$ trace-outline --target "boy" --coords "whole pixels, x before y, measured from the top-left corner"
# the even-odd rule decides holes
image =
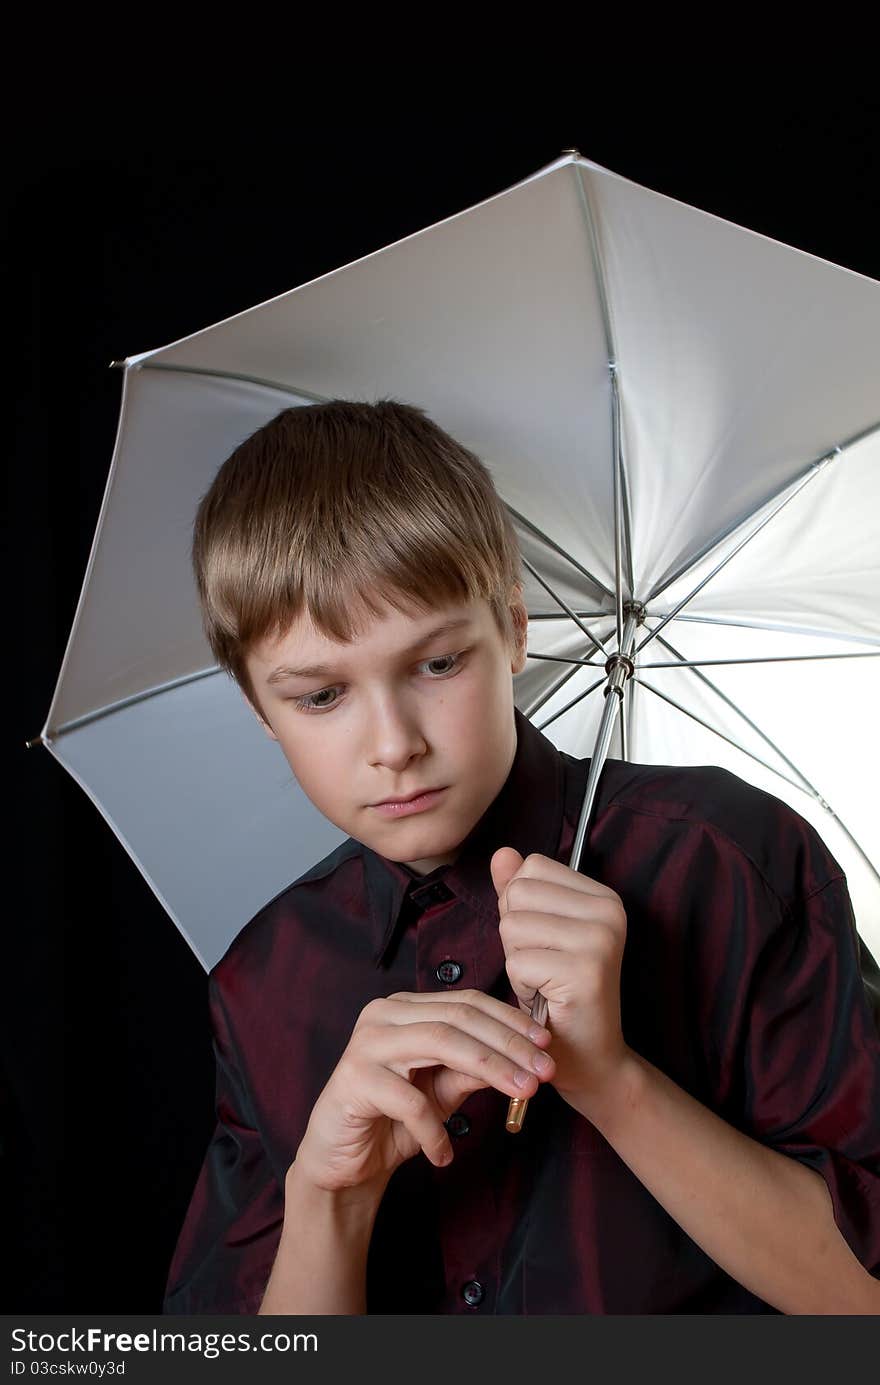
[[[412,405],[343,401],[285,410],[232,453],[198,507],[192,554],[208,642],[310,798],[349,838],[270,902],[243,929],[208,977],[217,1078],[217,1122],[169,1271],[166,1313],[880,1313],[880,1042],[859,970],[858,943],[844,876],[817,833],[784,803],[720,769],[607,763],[580,872],[567,868],[590,763],[562,753],[514,706],[512,676],[525,668],[527,624],[516,535],[486,467]],[[522,1131],[504,1129],[511,1096],[530,1098]],[[547,1029],[535,1029],[527,1013],[536,989],[548,999]]]

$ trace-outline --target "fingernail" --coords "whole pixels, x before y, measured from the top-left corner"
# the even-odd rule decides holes
[[[533,1058],[534,1065],[536,1069],[543,1072],[547,1070],[551,1065],[551,1057],[545,1053],[540,1053]]]
[[[533,1041],[537,1041],[550,1032],[544,1027],[533,1025],[529,1031],[529,1036]]]
[[[531,1075],[523,1070],[517,1069],[514,1075],[514,1081],[516,1085],[522,1087],[528,1084],[531,1079]]]

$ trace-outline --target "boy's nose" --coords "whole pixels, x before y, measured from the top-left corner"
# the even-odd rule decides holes
[[[403,773],[413,758],[423,756],[427,749],[427,740],[417,721],[401,707],[392,705],[384,707],[381,713],[374,722],[369,735],[369,757],[373,765],[383,767],[396,773]]]

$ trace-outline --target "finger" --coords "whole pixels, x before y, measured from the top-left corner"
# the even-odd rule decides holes
[[[350,1069],[353,1074],[361,1073],[362,1095],[375,1105],[380,1113],[401,1123],[432,1164],[440,1167],[450,1162],[453,1156],[450,1137],[437,1110],[429,1097],[405,1078],[383,1065],[370,1063]]]
[[[547,949],[516,949],[508,955],[507,972],[509,982],[521,1006],[529,1013],[534,1009],[537,1014],[545,1013],[548,1002],[548,993],[558,994],[560,985],[565,978],[565,968],[570,962],[570,955]]]
[[[508,1003],[474,988],[445,992],[397,992],[383,999],[375,1000],[366,1008],[381,1016],[381,1022],[400,1023],[410,1023],[414,1019],[424,1020],[424,1015],[416,1015],[407,1005],[429,1006],[438,1004],[446,1006],[464,1003],[506,1025],[513,1027],[539,1044],[546,1044],[550,1037],[549,1031],[542,1026],[533,1034],[534,1024],[517,1009]],[[388,1009],[385,1005],[385,1000],[394,1002],[393,1008]]]
[[[472,987],[461,991],[445,993],[394,993],[385,999],[393,1004],[387,1006],[378,998],[365,1009],[372,1012],[374,1020],[403,1024],[424,1019],[427,1011],[437,1011],[437,1018],[449,1020],[448,1007],[465,1002],[475,1012],[465,1021],[463,1016],[459,1016],[460,1025],[504,1052],[504,1043],[510,1043],[508,1034],[493,1036],[479,1021],[480,1013],[495,1018],[506,1029],[513,1028],[527,1039],[539,1052],[548,1049],[553,1037],[548,1025],[546,1007],[534,1016],[529,1013],[530,1007],[524,1005],[520,999],[515,1007]],[[535,1053],[528,1049],[515,1051],[516,1060],[521,1068],[533,1067],[542,1079],[555,1072],[555,1063],[546,1071],[541,1071],[534,1063]],[[484,1078],[468,1090],[490,1085]],[[448,1008],[438,1011],[437,1006]]]
[[[608,921],[622,917],[622,904],[617,895],[607,891],[601,894],[570,887],[565,884],[521,876],[510,882],[498,901],[499,915],[527,910],[568,918],[584,919],[586,913],[599,920]]]
[[[394,1004],[377,1012],[387,1022],[402,1024],[435,1020],[452,1024],[511,1057],[516,1063],[528,1068],[533,1067],[536,1054],[544,1050],[553,1039],[547,1026],[532,1019],[517,1007],[475,990],[466,990],[442,995],[400,993],[387,999]]]
[[[499,931],[506,956],[526,946],[536,950],[544,949],[564,954],[566,958],[574,959],[577,955],[590,955],[607,947],[617,950],[625,936],[623,928],[606,918],[580,919],[576,928],[572,920],[524,910],[517,910],[503,915],[499,921]]]
[[[549,1054],[541,1055],[536,1046],[516,1035],[516,1039],[528,1045],[527,1066],[522,1066],[504,1051],[443,1020],[433,1020],[419,1023],[380,1026],[364,1031],[359,1051],[370,1060],[391,1067],[405,1075],[411,1070],[441,1064],[477,1079],[481,1084],[491,1086],[508,1095],[533,1095],[543,1074],[531,1070],[539,1057],[551,1058],[546,1072],[554,1072],[554,1063]]]

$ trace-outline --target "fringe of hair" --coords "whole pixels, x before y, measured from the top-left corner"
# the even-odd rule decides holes
[[[279,640],[305,608],[317,630],[335,641],[350,644],[381,611],[382,600],[400,612],[424,612],[442,605],[486,599],[503,637],[514,640],[509,601],[522,572],[518,538],[485,464],[413,405],[386,398],[373,403],[336,399],[323,404],[286,408],[239,445],[224,462],[198,506],[193,528],[191,556],[206,638],[218,665],[231,675],[257,709],[245,658],[263,639]]]

